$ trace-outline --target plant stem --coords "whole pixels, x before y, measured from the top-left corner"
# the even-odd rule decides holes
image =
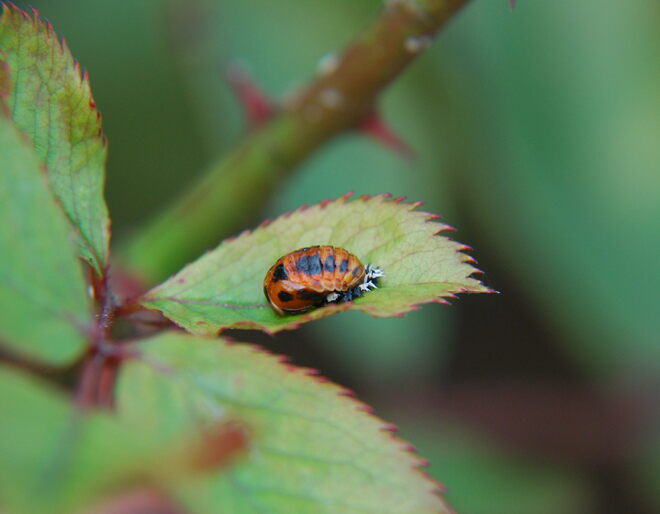
[[[211,166],[204,176],[170,208],[157,217],[141,231],[120,252],[120,259],[127,268],[151,284],[178,270],[185,262],[218,243],[220,238],[235,231],[269,198],[280,182],[321,145],[342,132],[353,129],[373,110],[379,93],[428,46],[437,32],[468,0],[389,0],[374,22],[303,90],[285,105],[278,115],[244,140],[226,158]]]

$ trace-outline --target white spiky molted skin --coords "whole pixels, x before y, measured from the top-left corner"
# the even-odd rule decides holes
[[[365,270],[365,275],[363,281],[353,289],[345,292],[332,292],[327,295],[325,301],[328,304],[349,301],[361,296],[365,293],[377,288],[378,279],[385,276],[383,271],[379,268],[368,264]]]
[[[373,267],[369,263],[366,268],[365,277],[363,283],[358,286],[360,290],[366,292],[377,288],[375,281],[377,282],[377,279],[383,277],[384,275],[383,271],[377,267]]]

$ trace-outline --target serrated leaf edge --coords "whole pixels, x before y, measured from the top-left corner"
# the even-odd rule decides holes
[[[68,56],[72,64],[74,74],[85,94],[89,99],[89,108],[96,116],[99,136],[105,153],[105,158],[107,161],[107,151],[108,147],[107,140],[102,128],[102,114],[98,109],[93,97],[88,73],[73,56],[64,37],[59,37],[55,31],[51,22],[42,18],[40,13],[35,7],[31,7],[32,16],[12,2],[8,1],[0,1],[0,17],[18,15],[30,22],[37,31],[39,26],[45,28],[46,35],[54,40],[58,45],[61,54]],[[109,246],[105,256],[100,256],[92,243],[84,237],[77,224],[71,217],[62,204],[60,199],[51,191],[53,195],[62,208],[66,217],[69,221],[78,237],[79,241],[83,242],[86,249],[94,258],[90,260],[82,256],[100,277],[107,272],[109,252]],[[111,232],[111,220],[108,214],[105,228],[107,232],[109,241]],[[106,178],[104,173],[103,180],[104,186]],[[6,63],[8,69],[10,64]],[[99,266],[97,269],[96,262]]]
[[[396,436],[398,429],[395,425],[387,422],[375,415],[373,407],[357,399],[355,392],[321,375],[318,369],[293,364],[289,356],[275,353],[257,344],[242,342],[223,335],[220,340],[230,346],[240,346],[247,349],[254,354],[261,355],[273,361],[286,372],[309,378],[324,387],[334,389],[336,396],[347,400],[347,404],[355,411],[363,414],[378,424],[378,431],[383,433],[397,448],[401,453],[408,456],[412,461],[410,469],[429,486],[428,493],[438,499],[450,514],[455,514],[442,494],[447,490],[445,485],[432,477],[425,468],[430,465],[429,461],[419,456],[415,447],[410,443]],[[139,361],[160,373],[177,373],[176,369],[158,362],[156,358],[143,359],[138,349],[131,359]],[[207,340],[211,343],[217,343],[219,339],[202,336],[191,336],[187,333],[185,337],[194,337]],[[135,340],[131,343],[136,345],[147,340]],[[153,337],[162,337],[168,335],[166,332]]]
[[[440,228],[432,235],[438,235],[444,232],[456,232],[455,227],[439,222],[440,215],[423,211],[415,211],[425,202],[419,201],[406,203],[406,196],[395,197],[390,193],[383,193],[375,195],[362,195],[352,200],[354,192],[349,192],[336,199],[327,199],[311,206],[304,204],[273,219],[268,218],[263,221],[254,229],[246,229],[234,236],[225,239],[219,244],[238,241],[253,234],[257,233],[280,219],[286,219],[295,213],[301,213],[311,208],[323,209],[331,203],[346,204],[350,202],[379,200],[383,203],[390,202],[408,206],[407,212],[416,212],[426,215],[425,223],[436,223]],[[242,321],[229,324],[217,330],[205,332],[197,335],[219,335],[229,329],[250,329],[262,331],[272,336],[280,331],[298,329],[301,325],[319,318],[311,312],[301,315],[289,323],[272,329],[258,322],[252,321]],[[450,300],[457,298],[457,294],[478,292],[493,293],[498,292],[480,284],[480,291],[471,291],[457,284],[456,289],[451,289],[441,296],[410,304],[407,308],[387,317],[402,317],[407,313],[419,310],[422,305],[433,303],[448,305]],[[384,317],[374,314],[374,308],[369,305],[362,305],[351,302],[324,306],[314,310],[313,312],[323,309],[327,316],[350,310],[357,310],[375,317]],[[150,302],[169,301],[185,304],[196,302],[192,300],[183,300],[172,297],[149,297],[150,293],[158,289],[160,285],[145,293],[138,301],[147,309],[164,314],[157,308],[146,305]],[[463,263],[476,264],[476,260],[465,252],[473,249],[469,246],[461,244],[457,251]],[[161,284],[167,283],[172,277],[184,272],[186,268],[196,263],[200,257],[188,264]],[[466,278],[484,272],[473,266],[473,270]],[[264,302],[255,306],[269,308],[268,304]],[[178,327],[188,330],[174,320],[170,320]],[[206,323],[198,322],[199,327],[203,327]],[[209,249],[204,255],[214,251],[216,249]],[[223,304],[229,309],[229,304]]]

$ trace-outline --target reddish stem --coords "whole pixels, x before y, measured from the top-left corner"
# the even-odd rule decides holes
[[[101,353],[93,352],[85,361],[83,365],[79,383],[76,393],[76,403],[82,409],[87,409],[96,406],[96,402],[98,386],[98,379],[103,366],[105,357]]]
[[[116,307],[113,293],[110,288],[108,279],[109,275],[107,267],[100,278],[92,272],[90,280],[98,309],[96,321],[91,334],[91,339],[88,354],[82,364],[82,369],[76,395],[77,404],[83,409],[95,407],[109,408],[113,407],[113,390],[118,367],[123,357],[122,348],[117,346],[116,342],[112,341],[110,333],[115,316]]]

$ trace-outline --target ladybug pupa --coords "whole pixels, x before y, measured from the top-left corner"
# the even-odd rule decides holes
[[[370,265],[364,266],[360,259],[343,248],[331,246],[313,246],[299,249],[280,257],[268,271],[264,280],[264,292],[272,308],[280,315],[299,314],[319,306],[350,301],[377,287],[379,279],[384,276],[381,269]]]

